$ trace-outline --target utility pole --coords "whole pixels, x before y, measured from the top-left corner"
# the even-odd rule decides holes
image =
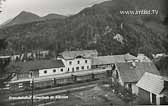
[[[31,82],[32,88],[32,96],[31,100],[32,102],[32,106],[34,106],[34,100],[33,102],[34,97],[33,99],[34,95],[34,81],[33,72],[31,72],[32,84]]]

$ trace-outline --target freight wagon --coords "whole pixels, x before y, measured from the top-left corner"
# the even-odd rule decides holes
[[[85,82],[95,80],[101,80],[106,78],[110,76],[111,72],[111,70],[107,70],[109,71],[96,71],[81,73],[70,73],[72,74],[68,73],[63,75],[57,76],[50,78],[42,78],[34,79],[33,85],[34,89],[50,88],[53,87],[65,85],[70,84],[81,82]],[[17,81],[12,83],[9,83],[11,90],[17,91],[20,90],[31,90],[32,88],[32,79],[28,79],[30,80],[20,81],[21,82]]]

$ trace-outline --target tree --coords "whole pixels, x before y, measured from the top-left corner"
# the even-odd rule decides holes
[[[0,14],[2,12],[1,7],[2,3],[6,1],[7,0],[0,0]]]
[[[6,49],[7,45],[6,39],[0,39],[0,51],[4,49]]]

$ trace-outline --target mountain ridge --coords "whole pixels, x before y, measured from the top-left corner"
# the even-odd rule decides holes
[[[62,15],[51,13],[52,14],[47,14],[47,15],[42,17],[35,14],[31,12],[25,11],[21,11],[18,15],[13,18],[9,20],[8,20],[0,25],[1,29],[3,27],[7,27],[19,24],[32,23],[30,22],[41,21],[53,19],[63,19],[67,17]]]
[[[77,14],[66,18],[62,20],[57,20],[55,19],[29,23],[21,25],[17,25],[6,28],[0,30],[0,35],[6,38],[9,43],[9,47],[16,51],[21,51],[23,47],[25,51],[26,50],[30,50],[43,48],[44,49],[48,49],[57,52],[68,50],[94,49],[98,50],[100,55],[121,54],[129,52],[135,54],[139,53],[143,53],[148,56],[150,56],[155,53],[166,52],[166,48],[164,42],[168,40],[166,37],[167,32],[164,25],[162,23],[162,19],[160,15],[156,16],[145,16],[121,15],[119,11],[124,10],[133,9],[138,8],[143,9],[147,8],[142,4],[144,0],[138,4],[134,5],[135,1],[130,3],[131,0],[114,0],[110,1],[107,1],[93,6],[85,9],[81,11]],[[117,40],[113,39],[119,33],[123,38],[123,43],[118,42]],[[146,6],[151,5],[153,0],[149,0],[144,3],[150,3]],[[155,0],[155,4],[157,8],[154,9],[161,8],[158,6],[157,0]],[[155,27],[152,26],[155,25]]]

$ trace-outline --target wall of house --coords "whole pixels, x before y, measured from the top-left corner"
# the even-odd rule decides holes
[[[66,71],[65,67],[59,67],[61,68],[57,68],[45,69],[39,70],[39,77],[52,75],[57,74],[67,73],[66,72]]]
[[[124,85],[124,83],[121,78],[119,71],[116,69],[117,70],[113,71],[112,76],[114,80],[119,82],[123,87]]]
[[[140,104],[146,105],[150,105],[151,104],[150,101],[150,93],[149,92],[144,90],[140,88],[139,87],[138,97],[137,98],[138,104],[142,105]]]
[[[65,65],[67,73],[68,72],[74,72],[78,71],[87,70],[91,69],[91,59],[77,58],[76,58],[72,60],[63,60],[64,65]]]
[[[31,76],[27,73],[21,73],[17,74],[17,80],[29,78]]]
[[[137,88],[136,83],[132,83],[132,93],[138,95],[138,90],[139,92],[138,86]]]

